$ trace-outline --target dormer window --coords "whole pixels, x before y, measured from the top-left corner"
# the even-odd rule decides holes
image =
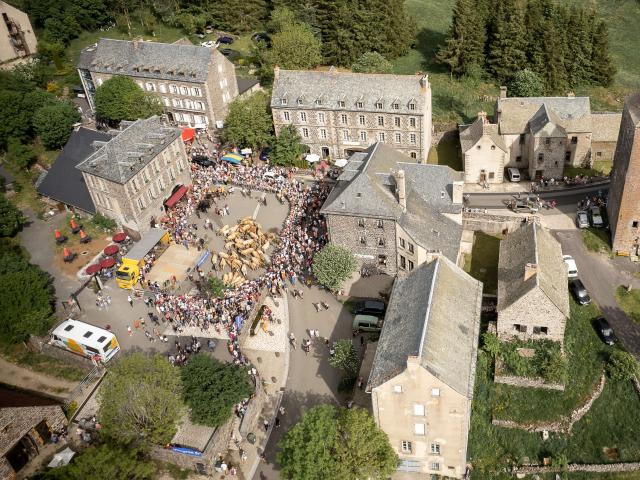
[[[286,98],[282,98],[281,101],[281,105],[286,105],[288,104],[288,100]]]
[[[322,100],[320,99],[316,99],[315,101],[315,105],[319,106],[322,105]]]
[[[399,110],[399,104],[397,103],[393,103],[391,106],[393,110]]]
[[[345,107],[345,102],[341,100],[339,101],[338,102],[338,107],[343,108]]]
[[[357,101],[356,103],[356,107],[360,109],[364,108],[364,105],[362,101]]]
[[[408,108],[409,106],[409,110],[415,110],[416,108],[416,107],[415,103],[411,102],[413,103],[409,103]]]
[[[375,107],[377,109],[383,109],[383,103],[381,102],[376,102]]]
[[[297,105],[301,105],[303,104],[303,100],[300,98],[298,98],[297,101]]]

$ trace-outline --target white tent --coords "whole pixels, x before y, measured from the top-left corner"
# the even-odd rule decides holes
[[[308,154],[306,157],[307,162],[311,163],[315,163],[319,161],[320,159],[319,155],[315,154]]]
[[[349,160],[343,159],[337,159],[334,163],[336,167],[343,168],[347,165],[348,161]]]
[[[63,450],[55,454],[51,462],[46,466],[53,468],[67,465],[72,459],[76,452],[75,452],[68,447]]]

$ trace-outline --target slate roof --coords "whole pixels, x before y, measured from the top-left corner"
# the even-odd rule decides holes
[[[532,134],[546,137],[564,137],[567,133],[562,126],[562,120],[551,110],[543,103],[533,117],[529,120],[529,128]]]
[[[592,142],[617,142],[620,128],[622,113],[592,113],[592,119],[593,127]]]
[[[497,111],[500,112],[499,119],[499,131],[501,135],[525,133],[529,122],[544,104],[548,112],[554,115],[559,126],[569,133],[576,133],[583,132],[588,133],[592,131],[592,125],[589,97],[512,97],[510,98],[499,98],[497,102]]]
[[[560,311],[567,317],[569,316],[569,296],[567,286],[567,274],[559,242],[553,238],[549,232],[534,222],[523,227],[507,235],[500,243],[498,269],[498,301],[497,308],[498,312],[507,308],[534,289],[539,288]],[[528,280],[524,280],[525,267],[528,263],[536,265],[536,274],[531,276]]]
[[[367,391],[383,384],[405,370],[408,357],[418,357],[422,366],[442,381],[467,398],[473,397],[482,297],[482,283],[474,279],[445,257],[439,257],[430,263],[421,265],[406,276],[397,278],[391,296],[368,382]]]
[[[356,102],[363,102],[362,111],[375,111],[385,113],[413,113],[419,116],[425,109],[425,91],[421,85],[421,76],[415,75],[368,74],[337,71],[333,66],[330,70],[321,71],[297,70],[278,70],[275,75],[271,100],[271,107],[284,107],[280,99],[287,98],[287,107],[296,108],[298,99],[302,99],[303,103],[299,108],[310,107],[316,109],[343,110],[356,110]],[[383,109],[374,108],[377,102],[383,102]],[[415,110],[409,110],[409,102],[415,103]],[[346,102],[344,107],[339,107],[338,101]],[[400,107],[396,110],[391,107],[395,102]],[[321,105],[314,104],[317,99],[321,100]]]
[[[81,53],[77,68],[86,69],[96,72],[137,77],[152,78],[200,83],[205,81],[212,63],[218,61],[228,61],[220,54],[216,54],[217,50],[205,47],[175,43],[171,44],[146,41],[131,41],[101,38],[98,43],[84,49]]]
[[[72,132],[65,146],[56,159],[44,178],[37,187],[38,193],[49,198],[92,214],[96,212],[95,207],[83,178],[81,171],[75,167],[94,153],[93,142],[98,141],[106,142],[113,138],[109,134],[82,127]]]
[[[181,129],[164,125],[159,116],[154,116],[147,119],[141,119],[127,125],[125,129],[76,167],[80,170],[121,184],[125,183],[134,176],[173,141],[181,135]]]
[[[498,125],[496,124],[486,123],[483,119],[479,117],[471,124],[459,126],[459,134],[462,153],[464,153],[471,149],[481,139],[483,135],[488,135],[496,146],[506,153],[507,152],[507,148],[502,138],[498,132]]]
[[[243,78],[237,77],[238,94],[241,94],[249,90],[254,86],[260,82],[256,79],[248,78]]]
[[[330,214],[393,219],[410,234],[415,242],[428,251],[439,251],[452,260],[456,260],[460,240],[462,233],[462,226],[444,215],[461,213],[461,204],[453,204],[453,181],[462,181],[462,174],[446,166],[419,164],[384,143],[376,143],[363,152],[352,156],[321,210],[324,215]],[[407,209],[404,213],[395,195],[396,184],[392,171],[405,170]]]

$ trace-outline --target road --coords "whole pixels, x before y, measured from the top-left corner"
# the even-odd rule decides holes
[[[608,192],[608,185],[597,185],[593,186],[587,186],[580,188],[572,188],[565,191],[543,192],[539,193],[540,198],[546,200],[556,200],[559,206],[575,206],[586,197],[596,194],[599,192],[603,193]],[[506,208],[505,201],[512,199],[514,194],[509,192],[501,192],[499,193],[468,193],[470,200],[468,204],[469,208],[485,208],[489,209],[502,208]],[[526,196],[528,192],[522,192],[520,196]]]

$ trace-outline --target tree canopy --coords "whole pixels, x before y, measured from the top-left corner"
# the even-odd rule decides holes
[[[341,339],[336,342],[333,356],[330,360],[330,364],[335,368],[343,370],[348,378],[355,378],[360,368],[360,362],[355,348],[351,339]]]
[[[392,64],[387,60],[378,52],[364,52],[351,67],[352,71],[358,73],[391,73],[392,69]]]
[[[50,149],[54,149],[62,147],[67,141],[71,133],[74,124],[80,121],[80,115],[74,106],[67,102],[56,102],[55,104],[43,106],[35,112],[33,121],[35,130],[42,140],[45,146]]]
[[[225,423],[232,415],[233,405],[250,396],[253,391],[253,387],[244,368],[228,363],[223,363],[204,353],[200,353],[190,358],[188,364],[181,369],[183,388],[183,395],[185,402],[191,409],[191,420],[196,423],[213,427],[217,427]]]
[[[95,97],[96,113],[99,118],[109,123],[115,123],[125,120],[135,120],[143,118],[148,118],[154,115],[159,115],[163,112],[163,108],[157,97],[151,93],[145,92],[129,77],[116,75],[106,81],[96,89]]]
[[[179,370],[171,366],[166,358],[158,354],[150,356],[140,352],[121,357],[110,369],[109,373],[104,380],[99,394],[100,402],[99,417],[102,421],[104,434],[120,443],[127,444],[149,443],[160,445],[167,444],[176,432],[176,422],[181,419],[184,406],[181,400],[181,384]]]
[[[627,352],[620,350],[615,350],[611,353],[606,366],[607,372],[613,380],[622,381],[628,381],[637,376],[640,371],[637,361],[633,355]]]
[[[23,225],[25,221],[24,217],[20,211],[12,203],[8,201],[4,194],[5,193],[0,193],[0,237],[11,237],[15,235]]]
[[[319,38],[315,36],[310,27],[303,23],[295,22],[295,23],[283,26],[282,30],[272,36],[272,47],[265,52],[265,58],[270,65],[277,65],[285,69],[310,69],[315,67],[322,62],[321,43]]]
[[[338,291],[346,280],[353,274],[357,267],[357,263],[352,253],[344,247],[329,243],[314,257],[312,269],[319,283],[333,291]]]
[[[238,147],[249,147],[255,150],[267,145],[272,141],[272,120],[269,111],[269,104],[270,98],[265,92],[258,92],[247,98],[237,98],[231,103],[222,134],[224,141]]]
[[[327,478],[327,472],[331,472],[331,478],[338,480],[350,480],[358,478],[385,479],[395,471],[397,464],[397,457],[390,445],[387,435],[376,426],[373,418],[362,408],[340,409],[332,405],[321,405],[310,409],[304,414],[301,420],[286,433],[280,442],[277,460],[282,467],[282,477],[294,480],[316,480]]]
[[[296,130],[292,125],[287,125],[281,130],[279,135],[275,141],[274,146],[270,154],[269,159],[270,163],[280,166],[293,166],[300,158],[305,149],[304,145],[301,143],[301,139]]]
[[[508,88],[509,95],[515,97],[530,97],[543,96],[545,92],[544,83],[538,74],[528,68],[519,71],[514,75],[512,81],[509,83]]]

